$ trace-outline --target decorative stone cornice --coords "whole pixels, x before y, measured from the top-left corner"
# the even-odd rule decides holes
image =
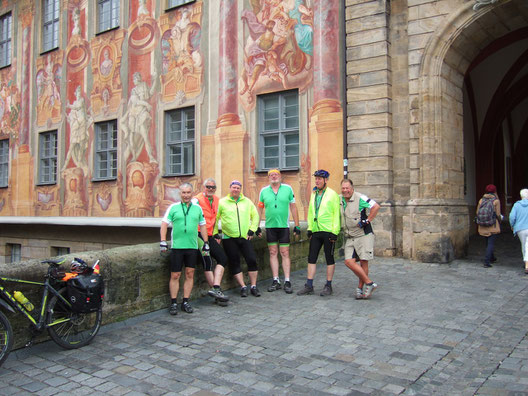
[[[475,3],[473,7],[474,10],[477,11],[484,7],[498,2],[500,0],[475,0]]]

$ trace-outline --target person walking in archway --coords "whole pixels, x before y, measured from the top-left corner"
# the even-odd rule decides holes
[[[492,267],[491,263],[496,261],[494,254],[494,246],[497,235],[500,234],[500,222],[502,219],[500,208],[500,200],[498,199],[496,185],[490,184],[485,187],[485,193],[478,203],[476,213],[476,221],[478,225],[478,234],[486,238],[486,253],[483,262],[484,267]]]
[[[521,243],[525,272],[528,276],[528,189],[522,189],[520,192],[521,199],[514,204],[510,214],[509,220],[514,234],[518,236]]]

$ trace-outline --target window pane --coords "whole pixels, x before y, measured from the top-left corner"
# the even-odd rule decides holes
[[[260,121],[260,139],[261,145],[259,149],[260,161],[261,167],[265,168],[277,167],[282,168],[286,167],[290,168],[299,166],[299,113],[298,92],[289,91],[289,92],[270,94],[260,96],[258,101]]]
[[[188,108],[184,109],[179,109],[166,112],[166,171],[168,175],[190,174],[194,173],[195,149],[195,112],[194,108]]]
[[[95,179],[115,179],[117,176],[117,120],[111,120],[113,121],[103,122],[96,124],[96,140],[95,144],[96,150],[95,157]]]

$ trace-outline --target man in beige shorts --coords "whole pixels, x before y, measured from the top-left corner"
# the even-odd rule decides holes
[[[359,284],[356,293],[356,299],[368,299],[377,286],[368,276],[369,269],[368,265],[368,261],[373,259],[374,243],[374,234],[372,228],[371,222],[376,216],[381,206],[373,200],[364,195],[354,191],[353,182],[348,179],[343,179],[341,183],[341,194],[340,198],[341,216],[341,223],[345,238],[345,265],[353,271],[359,279]]]

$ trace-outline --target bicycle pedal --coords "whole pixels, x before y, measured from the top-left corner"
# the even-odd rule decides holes
[[[26,348],[31,347],[32,347],[33,343],[34,343],[34,339],[32,337],[32,339],[28,341],[25,345]]]

